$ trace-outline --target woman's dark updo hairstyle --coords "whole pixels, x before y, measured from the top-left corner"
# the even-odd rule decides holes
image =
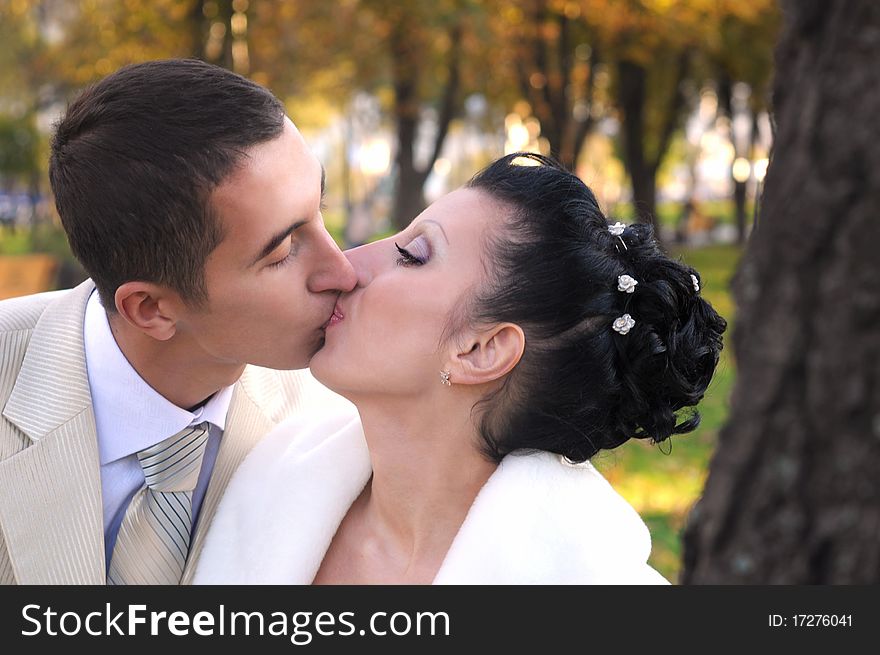
[[[496,461],[517,449],[542,450],[559,454],[576,463],[588,460],[600,450],[615,448],[631,438],[648,438],[656,443],[697,428],[700,416],[694,411],[678,423],[677,411],[697,404],[702,398],[717,365],[726,323],[695,289],[691,276],[699,273],[660,252],[650,224],[630,224],[619,237],[609,233],[609,225],[589,187],[551,158],[531,153],[513,153],[493,162],[466,185],[489,195],[507,210],[504,227],[488,234],[486,248],[490,278],[475,294],[468,306],[468,319],[476,323],[512,322],[522,327],[527,343],[521,360],[498,391],[478,404],[485,454]],[[612,329],[613,321],[627,312],[636,322],[625,336]],[[638,283],[633,294],[618,291],[618,275],[631,275]]]

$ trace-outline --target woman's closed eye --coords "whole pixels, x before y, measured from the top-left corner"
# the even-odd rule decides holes
[[[399,254],[399,258],[397,260],[397,264],[403,266],[420,266],[425,264],[428,260],[430,254],[427,242],[423,237],[419,237],[408,244],[408,248],[402,248],[395,242],[394,244]]]

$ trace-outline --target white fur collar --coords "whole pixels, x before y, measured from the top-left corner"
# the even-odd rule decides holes
[[[661,584],[667,581],[646,563],[651,544],[648,529],[635,511],[589,463],[572,467],[550,453],[507,456],[480,491],[433,582],[439,584]],[[257,445],[232,478],[210,528],[194,579],[195,584],[310,584],[340,523],[370,477],[372,467],[357,414],[341,412],[330,418],[300,417],[283,422]]]

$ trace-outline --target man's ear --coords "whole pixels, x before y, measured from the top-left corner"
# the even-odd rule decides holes
[[[456,356],[457,360],[450,378],[454,384],[483,384],[499,379],[511,371],[519,362],[523,354],[525,346],[525,336],[520,326],[510,323],[504,323],[492,327],[484,331],[472,334],[467,340],[461,343],[462,347]]]
[[[137,330],[159,341],[166,341],[175,335],[180,301],[177,293],[162,285],[138,281],[131,281],[123,284],[117,288],[114,296],[116,309],[120,317]]]

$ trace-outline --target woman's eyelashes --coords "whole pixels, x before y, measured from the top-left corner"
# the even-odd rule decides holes
[[[411,242],[406,249],[401,247],[395,242],[394,244],[399,254],[397,261],[397,265],[408,266],[420,266],[425,264],[429,257],[429,251],[426,240],[421,236]]]

